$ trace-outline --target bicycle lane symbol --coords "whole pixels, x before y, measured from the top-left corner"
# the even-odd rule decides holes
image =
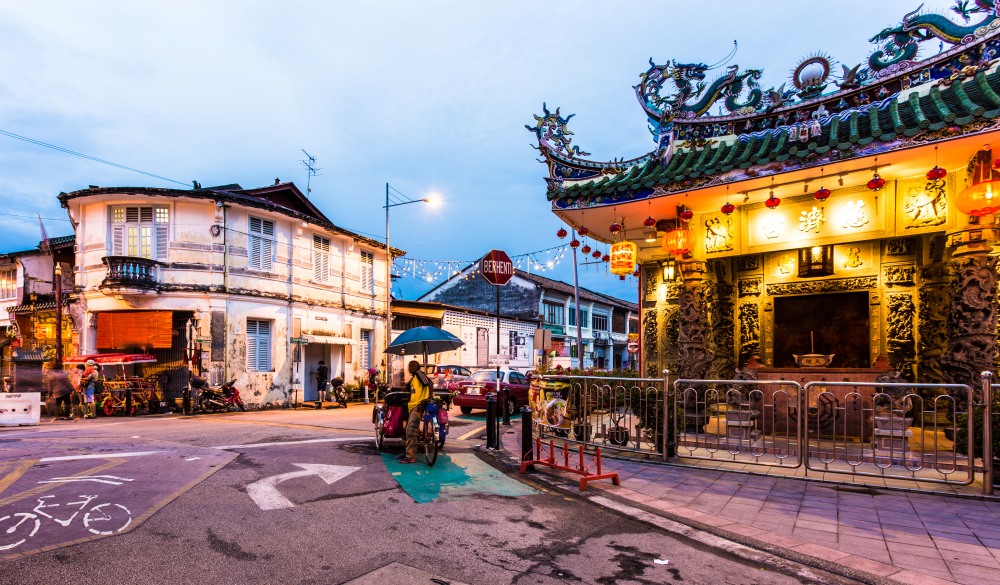
[[[120,475],[100,474],[100,472],[124,462],[120,458],[72,475],[34,479],[36,486],[11,497],[0,500],[0,558],[10,558],[33,552],[56,543],[68,544],[82,538],[97,538],[125,531],[133,523],[133,514],[129,508],[101,494],[115,486],[126,485],[134,480]]]
[[[63,528],[70,528],[76,518],[84,511],[80,523],[90,534],[107,536],[124,530],[132,523],[132,513],[124,505],[103,501],[90,505],[94,501],[102,496],[82,494],[70,501],[55,495],[48,495],[37,498],[37,503],[30,512],[17,512],[0,517],[0,551],[14,550],[36,535],[46,519]]]

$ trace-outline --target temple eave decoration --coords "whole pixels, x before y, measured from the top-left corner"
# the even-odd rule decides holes
[[[716,64],[667,62],[661,65],[651,60],[633,90],[648,120],[655,148],[639,156],[609,161],[593,161],[571,141],[568,123],[573,115],[563,116],[543,105],[543,113],[529,129],[535,133],[542,159],[548,168],[546,195],[556,209],[584,208],[650,198],[875,155],[882,152],[994,130],[1000,111],[1000,75],[995,64],[1000,52],[1000,7],[992,0],[980,0],[971,5],[958,1],[952,10],[965,22],[958,23],[938,14],[907,13],[898,25],[887,27],[869,39],[876,46],[866,64],[839,64],[820,51],[804,57],[792,70],[789,82],[764,90],[760,84],[764,71],[728,63],[736,52]],[[950,48],[923,60],[917,60],[922,46],[930,40]],[[719,70],[710,82],[708,73]]]

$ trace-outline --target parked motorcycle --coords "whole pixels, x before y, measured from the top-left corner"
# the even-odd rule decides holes
[[[331,382],[332,396],[341,406],[346,408],[348,399],[346,390],[344,386],[344,380],[339,376],[334,378]]]
[[[201,388],[198,403],[200,409],[207,412],[228,411],[235,405],[240,411],[245,411],[245,407],[241,398],[239,391],[234,384],[235,378],[220,386]]]

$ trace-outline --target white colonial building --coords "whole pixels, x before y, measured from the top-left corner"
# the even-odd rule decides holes
[[[76,229],[76,293],[84,319],[79,329],[80,353],[140,350],[154,354],[169,373],[174,397],[186,383],[188,366],[209,376],[212,382],[235,378],[246,402],[279,404],[315,399],[315,367],[323,358],[334,375],[344,374],[348,381],[364,378],[369,366],[380,367],[386,312],[385,245],[335,225],[291,183],[276,183],[272,186],[247,190],[235,185],[187,190],[143,188],[92,188],[59,195]]]

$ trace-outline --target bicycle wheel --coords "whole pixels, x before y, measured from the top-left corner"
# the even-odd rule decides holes
[[[429,467],[433,466],[436,462],[438,451],[437,437],[435,435],[433,427],[430,423],[425,423],[425,427],[422,431],[422,438],[424,445],[424,454],[426,462]]]
[[[124,506],[119,504],[103,503],[91,508],[84,516],[83,521],[84,525],[91,533],[101,535],[108,535],[123,531],[131,524],[132,518],[131,512]]]
[[[376,408],[373,412],[373,417],[375,424],[375,441],[377,450],[382,451],[384,447],[384,441],[385,439],[383,426],[384,422],[384,418],[382,410],[380,408]]]
[[[21,545],[29,538],[35,535],[40,526],[40,521],[36,515],[28,513],[17,513],[0,518],[0,550],[9,550]]]
[[[105,399],[102,405],[101,410],[105,416],[110,416],[113,414],[115,407],[113,401],[110,399]]]

